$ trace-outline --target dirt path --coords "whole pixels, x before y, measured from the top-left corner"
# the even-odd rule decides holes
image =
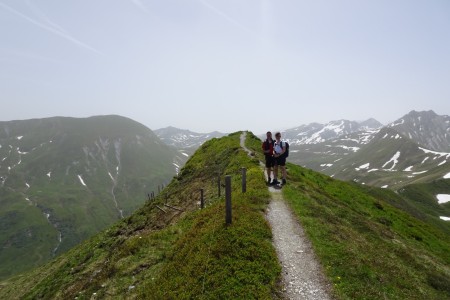
[[[311,244],[305,235],[304,231],[294,216],[284,200],[281,190],[268,187],[271,194],[271,200],[267,212],[266,217],[272,228],[273,242],[276,249],[279,260],[282,266],[283,294],[287,299],[307,299],[322,300],[331,299],[328,292],[329,288],[327,284],[320,265],[315,257]],[[241,136],[241,147],[249,153],[252,153],[245,146],[246,131]]]

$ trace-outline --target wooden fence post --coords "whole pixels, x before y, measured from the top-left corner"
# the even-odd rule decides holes
[[[242,193],[246,193],[246,168],[242,168]]]
[[[229,225],[232,223],[232,212],[231,193],[231,177],[232,176],[228,175],[226,176],[225,177],[225,188],[226,208],[226,224]]]

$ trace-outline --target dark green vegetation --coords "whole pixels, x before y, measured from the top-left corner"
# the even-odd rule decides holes
[[[264,218],[262,211],[267,205],[268,194],[258,160],[249,158],[239,145],[239,132],[226,137],[207,141],[186,164],[181,171],[154,201],[148,202],[139,210],[112,227],[68,251],[44,266],[0,284],[0,299],[24,298],[29,299],[44,298],[90,299],[94,294],[97,298],[178,299],[182,298],[215,299],[268,299],[274,296],[280,271],[275,252],[271,244],[271,231]],[[232,174],[233,204],[233,225],[225,226],[224,197],[217,196],[217,175]],[[247,193],[241,194],[241,167],[247,167]],[[207,207],[199,211],[199,188],[204,188]],[[248,138],[248,146],[259,149],[260,141],[253,136]],[[182,209],[183,213],[163,205],[167,202],[170,206]],[[161,211],[158,206],[167,212]]]
[[[123,216],[128,216],[146,201],[148,192],[157,191],[158,185],[169,182],[175,173],[174,161],[176,152],[165,145],[146,127],[132,120],[118,116],[103,116],[83,119],[69,118],[55,118],[4,122],[0,122],[0,259],[0,278],[4,278],[42,264],[117,221]]]
[[[450,237],[448,228],[434,226],[436,219],[430,221],[429,216],[424,216],[421,220],[396,207],[402,208],[411,213],[420,214],[418,205],[412,204],[392,191],[365,187],[352,183],[342,182],[309,170],[289,164],[289,184],[283,188],[284,195],[301,221],[328,276],[334,284],[334,292],[337,299],[450,299]],[[422,185],[405,189],[405,194],[409,193],[419,201],[418,191],[436,192],[438,188],[431,190]]]

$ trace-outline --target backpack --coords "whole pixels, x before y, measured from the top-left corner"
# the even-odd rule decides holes
[[[286,141],[281,141],[281,146],[282,148],[284,142],[285,147],[285,152],[283,153],[283,157],[287,158],[289,155],[289,143]]]

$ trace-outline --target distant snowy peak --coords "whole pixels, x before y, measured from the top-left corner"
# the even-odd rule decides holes
[[[207,140],[224,136],[225,134],[216,131],[209,133],[198,133],[187,130],[175,128],[170,126],[171,127],[162,128],[154,131],[157,136],[167,145],[172,146],[178,149],[197,148],[203,144]]]
[[[295,145],[310,144],[316,144],[357,132],[364,131],[372,131],[382,127],[381,123],[373,119],[369,119],[369,120],[362,122],[343,120],[332,121],[326,124],[313,123],[286,130],[283,134],[283,138],[289,140],[291,144]]]
[[[412,111],[406,115],[390,124],[386,127],[392,128],[407,137],[425,147],[437,151],[450,151],[450,117],[445,115],[438,115],[433,111],[422,111],[420,112]]]

